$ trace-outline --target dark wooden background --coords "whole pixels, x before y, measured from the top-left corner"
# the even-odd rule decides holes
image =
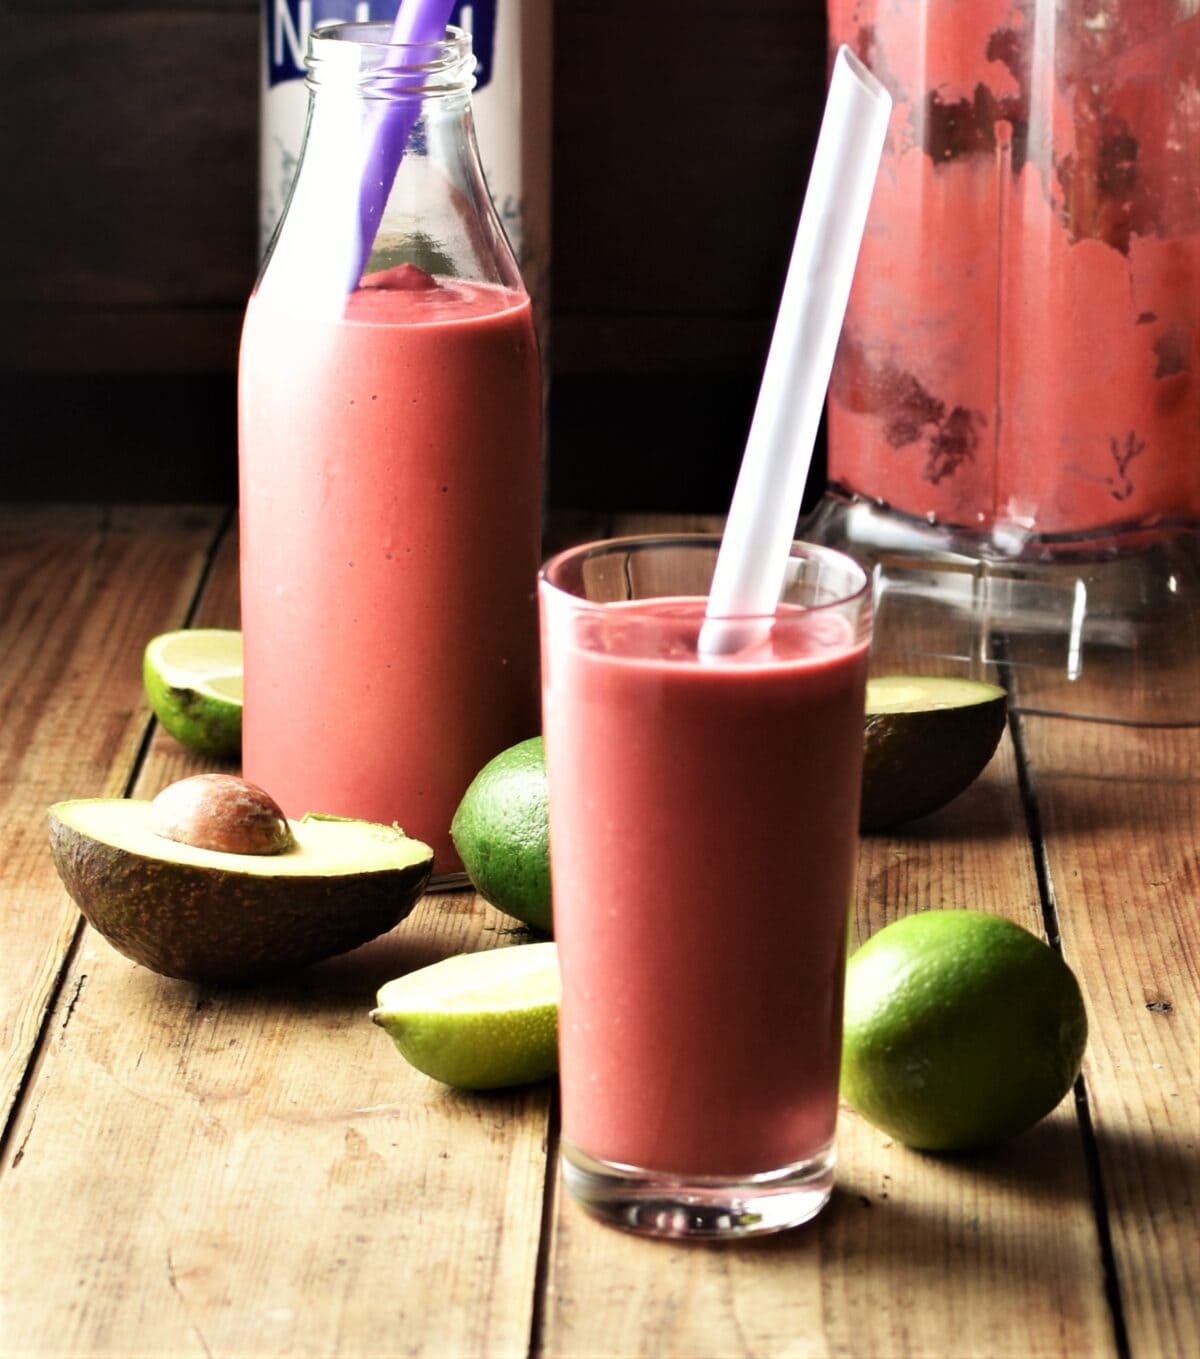
[[[227,500],[235,485],[234,370],[240,313],[255,273],[259,0],[0,0],[0,164],[5,168],[0,241],[0,498]],[[728,500],[807,174],[824,88],[825,24],[822,0],[557,0],[555,7],[553,292],[550,499],[565,507],[722,510]]]

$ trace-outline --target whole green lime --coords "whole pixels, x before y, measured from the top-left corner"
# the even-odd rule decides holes
[[[451,836],[475,890],[498,909],[546,934],[552,933],[546,774],[543,739],[538,735],[498,754],[477,774],[464,795],[452,821]]]
[[[873,936],[851,958],[847,967],[841,1091],[845,1099],[870,1122],[906,1145],[927,1150],[963,1150],[995,1145],[1029,1128],[1057,1105],[1071,1087],[1079,1071],[1087,1036],[1087,1020],[1077,979],[1059,954],[1035,936],[1004,917],[968,910],[931,910],[897,920]]]

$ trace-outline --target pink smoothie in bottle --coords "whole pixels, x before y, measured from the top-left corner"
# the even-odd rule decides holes
[[[535,585],[540,543],[540,377],[529,298],[498,285],[432,277],[407,265],[366,277],[337,319],[257,294],[248,307],[242,343],[240,392],[242,616],[245,645],[244,772],[294,816],[311,811],[394,823],[435,848],[437,874],[461,868],[447,833],[454,810],[473,775],[493,754],[538,731]]]
[[[562,1122],[568,1161],[576,1148],[588,1158],[678,1175],[734,1177],[759,1174],[829,1154],[836,1122],[845,939],[855,869],[867,643],[850,619],[835,612],[781,609],[771,638],[737,655],[699,661],[696,650],[702,599],[607,604],[569,629],[556,622],[554,592],[543,587],[543,662],[555,923],[564,983],[560,1021]]]

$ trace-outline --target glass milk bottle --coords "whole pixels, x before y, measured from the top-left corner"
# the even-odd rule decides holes
[[[1148,677],[1133,670],[1168,634],[1195,651],[1200,620],[1200,96],[1200,6],[1192,0],[932,0],[829,0],[830,41],[849,43],[892,91],[896,104],[829,397],[829,497],[817,519],[816,537],[883,562],[878,583],[910,598],[922,593],[976,613],[976,660],[992,660],[986,628],[1012,634],[1007,659],[1061,672],[1047,710],[1132,720],[1200,720],[1200,692],[1169,695],[1151,712],[1132,691]],[[1106,698],[1085,679],[1102,656],[1114,681]],[[886,606],[877,617],[877,638],[888,635]]]
[[[453,813],[471,778],[497,751],[538,731],[535,583],[540,554],[540,369],[529,298],[482,179],[471,122],[471,39],[452,27],[441,42],[400,48],[383,23],[322,25],[312,32],[308,55],[309,121],[295,185],[245,315],[239,374],[241,578],[245,663],[244,774],[269,791],[292,817],[313,811],[397,824],[435,849],[435,876],[447,882],[462,871],[448,834]]]
[[[550,129],[552,0],[462,0],[451,7],[450,22],[471,33],[476,66],[472,101],[476,116],[480,157],[495,205],[534,302],[540,338],[545,346],[549,299],[551,133]],[[259,219],[261,245],[265,247],[273,235],[294,178],[306,122],[305,53],[312,28],[327,20],[390,21],[397,15],[397,0],[261,0]]]

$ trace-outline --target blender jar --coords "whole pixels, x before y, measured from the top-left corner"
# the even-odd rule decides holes
[[[875,567],[878,638],[895,651],[959,660],[973,671],[1002,670],[1016,705],[1030,710],[1151,723],[1200,721],[1200,8],[1196,0],[956,0],[829,0],[830,42],[848,43],[890,89],[896,104],[829,395],[829,492],[803,533],[865,557]]]

